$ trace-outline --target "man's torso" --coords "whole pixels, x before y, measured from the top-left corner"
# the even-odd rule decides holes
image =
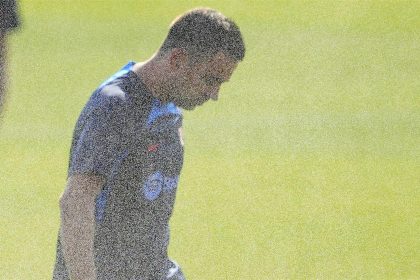
[[[183,147],[179,132],[182,124],[182,116],[180,110],[171,103],[163,104],[146,90],[140,79],[130,69],[134,63],[129,63],[122,70],[100,86],[94,93],[86,105],[76,125],[69,164],[69,175],[86,172],[100,174],[106,178],[106,183],[96,200],[95,215],[96,224],[95,243],[95,259],[99,279],[128,279],[137,275],[164,274],[168,263],[167,248],[169,240],[169,231],[168,222],[173,210],[178,182],[183,160]]]

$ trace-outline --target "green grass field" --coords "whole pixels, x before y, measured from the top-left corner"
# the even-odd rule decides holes
[[[420,19],[420,1],[104,1],[61,1],[21,0],[20,4],[24,24],[21,31],[13,35],[10,46],[10,94],[6,114],[0,133],[0,279],[51,279],[59,220],[58,200],[65,183],[71,137],[74,124],[86,100],[99,83],[130,60],[140,61],[150,57],[164,39],[169,24],[175,16],[195,6],[211,6],[235,19],[243,32],[247,47],[246,57],[229,83],[223,86],[219,101],[185,114],[184,127],[186,154],[172,225],[171,256],[180,263],[188,279],[420,279]]]

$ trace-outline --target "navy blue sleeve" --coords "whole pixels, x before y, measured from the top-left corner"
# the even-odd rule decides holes
[[[123,103],[120,98],[114,97],[101,97],[105,100],[99,100],[98,104],[94,104],[95,108],[91,110],[86,110],[90,113],[77,125],[75,134],[78,135],[72,146],[69,170],[69,176],[75,174],[88,173],[100,175],[107,177],[111,174],[113,165],[124,150],[123,140],[124,142],[124,128],[126,124],[124,115],[126,111]]]

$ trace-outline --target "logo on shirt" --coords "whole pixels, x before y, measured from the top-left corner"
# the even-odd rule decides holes
[[[152,201],[158,198],[160,194],[162,191],[167,192],[174,190],[177,187],[178,183],[179,176],[169,177],[170,176],[165,176],[159,171],[157,171],[149,176],[143,186],[142,190],[143,194],[147,200]]]
[[[148,152],[156,152],[158,150],[159,144],[151,144],[153,145],[149,145],[148,148]]]

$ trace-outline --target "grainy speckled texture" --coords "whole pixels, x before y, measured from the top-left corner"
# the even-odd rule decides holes
[[[173,17],[194,6],[212,6],[235,19],[243,32],[248,54],[228,84],[222,87],[219,101],[184,115],[185,160],[172,221],[170,255],[179,261],[188,279],[210,280],[219,279],[418,279],[420,274],[419,239],[419,140],[420,122],[418,93],[420,72],[419,1],[57,1],[21,0],[23,23],[21,31],[10,37],[10,97],[0,136],[0,279],[50,279],[55,256],[56,235],[59,225],[58,199],[65,183],[70,142],[75,122],[93,87],[129,60],[143,60],[150,56],[163,39],[169,23]]]

